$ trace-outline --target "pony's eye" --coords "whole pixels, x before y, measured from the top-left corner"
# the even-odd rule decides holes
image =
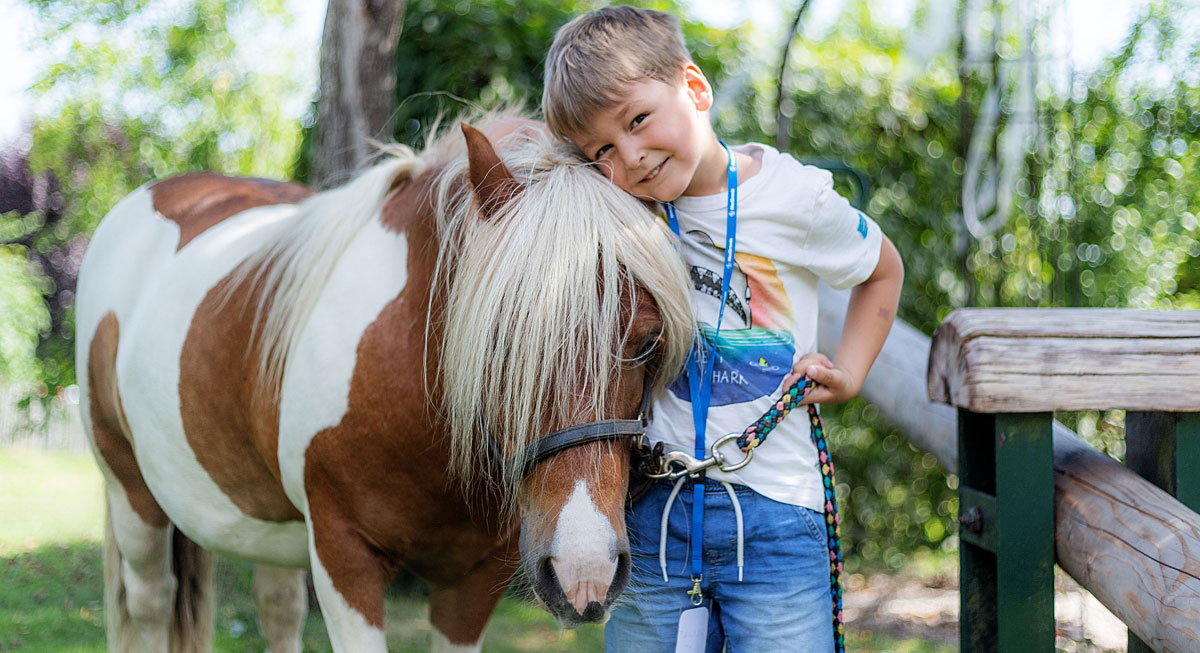
[[[639,347],[633,359],[637,363],[642,363],[648,360],[654,354],[658,347],[660,342],[661,332],[656,331],[648,335]]]

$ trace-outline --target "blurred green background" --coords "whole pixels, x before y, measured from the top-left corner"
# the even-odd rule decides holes
[[[691,51],[716,88],[715,126],[727,140],[778,143],[800,159],[834,166],[840,189],[881,224],[905,258],[906,276],[899,317],[929,334],[952,309],[965,306],[1200,308],[1200,208],[1200,66],[1200,8],[1194,0],[1147,0],[1124,4],[1118,41],[1088,62],[1075,57],[1072,48],[1088,41],[1069,18],[1079,3],[1062,0],[913,0],[897,4],[865,0],[710,5],[700,2],[634,2],[682,15]],[[316,41],[293,39],[297,7],[282,0],[8,0],[33,16],[32,120],[27,134],[0,149],[0,411],[0,442],[18,432],[33,440],[76,401],[71,356],[73,278],[90,231],[118,198],[154,177],[195,169],[305,180],[311,163]],[[417,144],[438,112],[472,104],[539,99],[542,60],[555,30],[574,15],[603,4],[581,0],[408,0],[397,55],[395,139]],[[928,454],[918,451],[870,405],[858,400],[827,409],[842,501],[847,567],[852,572],[897,569],[912,561],[955,551],[955,484]],[[1093,412],[1058,416],[1100,450],[1121,458],[1122,414]],[[794,39],[786,34],[801,5],[807,7]]]

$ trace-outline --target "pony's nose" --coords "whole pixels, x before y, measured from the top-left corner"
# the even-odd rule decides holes
[[[590,565],[586,568],[568,564],[562,564],[557,560],[552,560],[552,566],[568,601],[578,614],[583,616],[592,603],[597,604],[601,609],[617,568],[617,561],[614,559]]]
[[[585,565],[572,565],[551,557],[543,558],[543,573],[539,575],[549,584],[557,581],[557,590],[562,592],[582,622],[598,622],[604,619],[608,604],[627,586],[630,574],[630,557],[628,551],[622,551],[610,559]]]

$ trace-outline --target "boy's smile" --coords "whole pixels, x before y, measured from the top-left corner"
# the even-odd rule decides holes
[[[591,116],[589,133],[569,134],[570,138],[616,185],[636,197],[666,202],[683,195],[705,195],[724,190],[726,155],[712,131],[707,115],[712,99],[711,89],[697,67],[690,65],[684,70],[679,84],[669,84],[653,79],[640,80],[629,85],[619,101]]]

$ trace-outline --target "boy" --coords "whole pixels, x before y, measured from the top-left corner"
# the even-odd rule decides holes
[[[831,175],[758,143],[730,148],[716,138],[709,121],[713,89],[688,55],[677,19],[666,13],[623,6],[605,8],[578,17],[559,31],[547,57],[543,108],[550,130],[578,146],[616,185],[639,198],[661,202],[692,274],[696,318],[704,340],[688,370],[656,402],[647,435],[671,449],[707,458],[714,442],[728,433],[739,433],[765,412],[802,373],[816,382],[803,403],[840,403],[857,395],[894,319],[904,267],[894,247],[874,222],[854,209],[832,189]],[[627,519],[635,568],[626,599],[614,608],[606,629],[607,651],[721,650],[727,640],[729,651],[828,651],[834,648],[830,590],[830,552],[824,512],[831,512],[820,467],[832,470],[810,436],[810,420],[796,414],[776,427],[744,468],[729,472],[713,469],[682,492],[679,484],[658,482],[630,508]],[[854,287],[841,343],[833,362],[817,352],[817,279],[839,288]],[[733,446],[721,448],[731,464],[744,458]]]

